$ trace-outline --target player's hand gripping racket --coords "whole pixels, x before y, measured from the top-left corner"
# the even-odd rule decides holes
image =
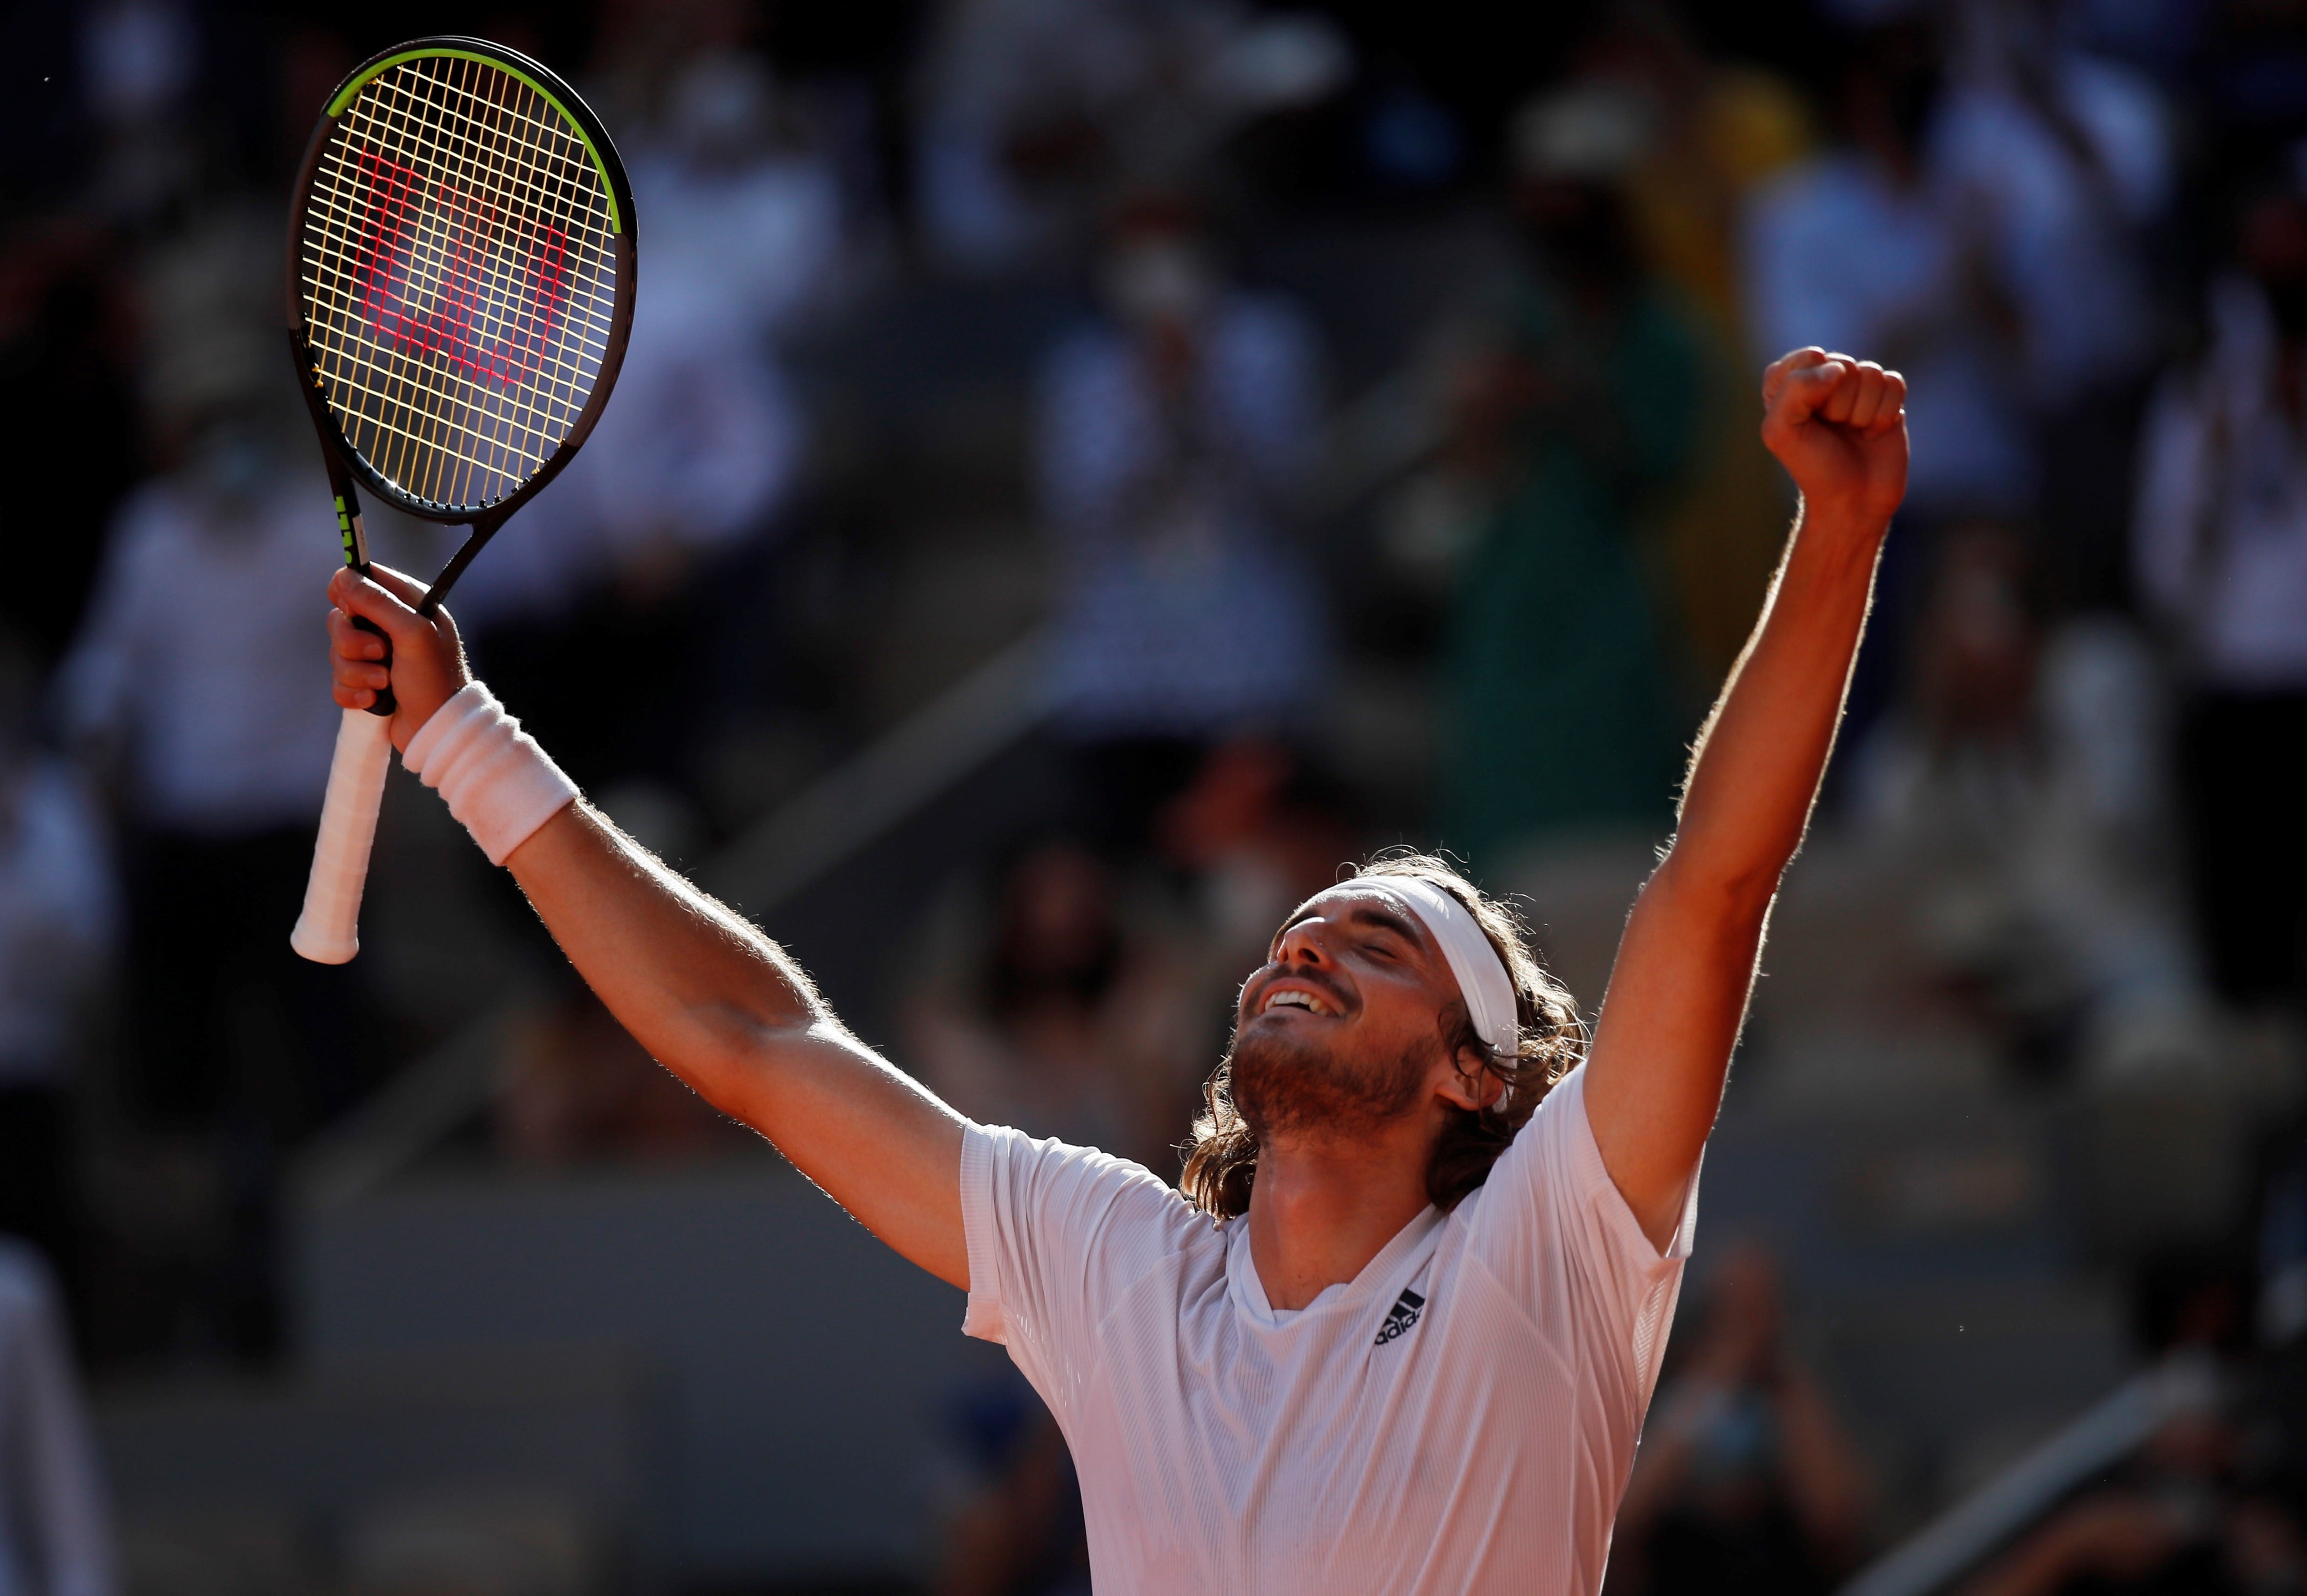
[[[520,54],[482,40],[440,36],[401,45],[365,62],[335,91],[313,137],[294,195],[288,246],[287,303],[292,352],[328,465],[347,564],[365,575],[369,558],[354,479],[402,511],[472,529],[418,607],[429,616],[488,538],[566,464],[590,431],[609,395],[623,355],[635,287],[634,210],[623,167],[601,123],[563,81]],[[307,960],[343,963],[357,952],[357,917],[389,758],[390,691],[372,709],[344,712],[308,889],[291,945]]]

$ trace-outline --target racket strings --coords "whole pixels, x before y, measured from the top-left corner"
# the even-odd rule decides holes
[[[616,291],[609,196],[576,128],[528,83],[484,63],[456,56],[404,62],[364,85],[340,117],[322,158],[305,217],[304,289],[308,326],[325,391],[348,440],[388,479],[433,504],[481,507],[504,498],[550,458],[580,414],[601,369]]]
[[[413,343],[468,385],[461,398],[479,400],[481,417],[461,416],[468,430],[510,442],[518,450],[540,459],[548,454],[574,413],[571,406],[553,405],[553,388],[543,389],[543,419],[505,403],[508,384],[536,374],[539,354],[553,361],[554,386],[566,393],[570,371],[549,337],[561,308],[566,235],[545,223],[527,241],[513,238],[514,257],[502,282],[477,259],[476,235],[485,238],[492,219],[485,201],[469,197],[479,160],[468,152],[459,162],[453,144],[446,153],[465,169],[466,186],[448,188],[443,205],[420,207],[409,215],[408,191],[423,181],[399,166],[363,172],[385,201],[372,208],[371,237],[362,252],[372,263],[392,260],[391,243],[407,240],[405,269],[412,283],[402,287],[400,298],[431,302],[429,316],[400,317],[378,302],[390,298],[372,279],[364,307],[404,354]],[[426,479],[413,484],[425,498],[474,498],[469,482],[438,480],[444,458],[434,455]],[[508,329],[505,310],[524,276],[536,286],[528,304]],[[441,442],[437,416],[428,441]],[[376,158],[364,153],[364,167]]]
[[[610,269],[600,248],[608,199],[570,129],[541,123],[524,105],[507,107],[479,101],[468,89],[460,90],[468,106],[465,115],[485,124],[495,115],[526,125],[525,134],[509,138],[500,126],[486,154],[517,167],[510,180],[499,179],[519,200],[525,192],[549,211],[557,208],[564,215],[578,206],[589,210],[592,226],[579,232],[583,308],[590,308],[590,290]],[[550,237],[555,258],[570,242],[565,232],[546,223],[536,227],[536,239]],[[515,82],[519,98],[540,107],[544,102],[527,85]],[[566,177],[572,169],[586,180],[582,192],[571,193]],[[549,269],[558,279],[560,263],[556,257]],[[549,152],[553,165],[539,164]],[[457,90],[453,82],[442,86]]]
[[[449,320],[452,329],[445,342],[428,320],[379,308],[373,291],[368,309],[403,354],[418,353],[447,366],[447,397],[460,404],[443,404],[420,388],[410,405],[411,394],[393,383],[380,393],[373,352],[355,350],[363,358],[340,370],[365,418],[385,435],[389,448],[375,449],[376,440],[363,439],[390,474],[407,479],[418,494],[436,499],[491,497],[489,488],[461,480],[443,485],[438,473],[453,460],[468,477],[474,465],[495,466],[516,477],[549,452],[584,396],[582,380],[573,388],[564,380],[525,396],[527,404],[507,402],[496,384],[524,381],[536,362],[493,348],[476,360],[467,337],[454,329],[470,317],[480,323],[472,335],[485,346],[496,344],[503,329],[491,327],[485,308],[476,319],[454,292],[442,294],[434,313]],[[483,457],[477,447],[493,439],[510,445],[519,458]],[[551,287],[557,273],[549,259],[532,269]],[[402,456],[413,453],[432,469],[420,478]],[[446,257],[454,271],[464,251],[453,247],[430,252]],[[550,313],[524,331],[551,337]],[[426,240],[415,245],[421,276]],[[566,357],[555,361],[557,377],[568,376]],[[460,428],[475,436],[461,440],[450,430]]]
[[[425,352],[457,369],[450,374],[465,378],[471,391],[461,397],[480,397],[484,413],[519,429],[527,421],[526,431],[547,435],[512,439],[516,444],[527,444],[527,452],[540,458],[546,455],[581,403],[582,392],[570,394],[568,379],[587,376],[569,357],[568,352],[553,348],[548,331],[557,308],[550,302],[559,294],[562,277],[560,255],[567,235],[549,224],[535,230],[534,238],[550,241],[543,252],[548,258],[526,262],[531,280],[539,280],[537,298],[545,302],[542,306],[532,303],[530,313],[517,320],[528,325],[513,330],[548,334],[543,340],[531,336],[530,344],[545,343],[542,353],[552,361],[562,396],[577,399],[577,405],[553,405],[564,414],[545,418],[563,424],[540,429],[530,417],[509,412],[500,395],[492,392],[490,385],[470,380],[480,373],[472,354],[475,339],[485,345],[502,339],[506,331],[501,308],[507,296],[505,284],[490,284],[474,268],[472,237],[458,235],[487,226],[488,217],[462,214],[486,208],[485,199],[476,203],[466,196],[474,189],[509,188],[516,201],[527,197],[521,191],[548,190],[544,197],[550,209],[566,216],[568,179],[553,175],[549,166],[542,173],[533,155],[542,132],[553,132],[533,115],[519,115],[527,107],[489,103],[471,92],[466,84],[435,80],[425,87],[462,90],[463,107],[451,102],[448,108],[460,113],[486,131],[491,111],[513,110],[515,121],[527,124],[526,129],[515,128],[509,138],[501,125],[484,149],[475,149],[476,140],[450,141],[439,153],[465,182],[450,189],[448,205],[425,209],[416,215],[417,235],[411,241],[407,266],[414,266],[418,288],[434,288],[433,320],[449,321],[448,337],[442,340],[430,336],[433,329],[423,328],[412,340],[408,328],[387,317],[374,315],[378,295],[373,282],[366,298],[372,318],[405,351],[411,341],[423,345]],[[378,142],[379,123],[387,134],[403,131],[413,109],[420,117],[419,132],[428,131],[424,124],[438,122],[425,100],[438,101],[442,97],[429,94],[411,107],[412,95],[406,85],[387,85],[399,92],[380,98],[382,116],[368,107],[356,107],[354,127],[371,143]],[[372,191],[372,208],[385,211],[382,223],[372,221],[371,231],[397,242],[407,230],[408,217],[397,213],[407,206],[406,183],[384,185],[383,207],[376,207]],[[412,438],[407,434],[394,441],[402,444],[442,443],[437,412],[431,418],[435,423]],[[362,159],[373,191],[380,170],[390,170],[397,178],[408,170],[398,163],[386,169],[365,151]],[[435,479],[416,484],[424,496],[437,499],[450,496],[437,480],[437,469],[443,462],[435,459]],[[579,314],[593,309],[590,294],[577,294]],[[597,251],[594,261],[579,260],[579,282],[596,274],[582,271],[583,266],[598,266]],[[477,328],[459,327],[458,323],[469,321],[476,309],[480,313]],[[371,272],[376,271],[378,250],[368,248]],[[500,378],[517,374],[500,369],[489,373]],[[433,285],[421,281],[427,274],[442,280]],[[488,363],[500,368],[506,363],[500,356]],[[484,162],[497,169],[493,172],[482,170]],[[418,73],[411,75],[430,79],[433,74]],[[509,164],[515,169],[509,175],[504,169]],[[557,142],[567,144],[565,133]]]
[[[488,383],[472,380],[479,373],[472,353],[476,341],[485,345],[502,339],[505,331],[501,308],[508,285],[490,283],[476,268],[473,229],[488,226],[487,201],[470,197],[474,190],[510,189],[515,201],[532,197],[540,187],[549,191],[543,196],[551,209],[567,216],[568,177],[555,175],[533,158],[541,133],[551,132],[534,116],[519,115],[527,107],[492,103],[453,78],[444,81],[421,71],[410,75],[433,81],[422,86],[426,90],[461,90],[462,106],[446,96],[427,92],[419,97],[405,84],[385,84],[393,93],[377,97],[373,107],[356,107],[353,125],[368,144],[398,142],[406,145],[408,123],[415,120],[418,134],[432,133],[436,150],[425,150],[421,138],[412,155],[434,154],[434,165],[446,165],[461,182],[448,185],[447,204],[423,208],[413,218],[407,214],[410,169],[399,162],[386,165],[371,153],[363,152],[364,176],[370,180],[371,209],[384,213],[369,223],[370,237],[363,240],[372,279],[364,299],[371,320],[406,353],[411,341],[421,345],[424,353],[453,369],[447,375],[465,378],[463,399],[480,398],[484,418],[507,422],[533,434],[544,431],[545,436],[511,437],[515,446],[527,445],[523,452],[541,459],[557,440],[577,405],[557,405],[564,414],[545,418],[562,424],[540,429],[532,418],[510,410]],[[412,339],[409,327],[393,317],[377,315],[379,294],[373,278],[381,265],[390,270],[395,264],[410,271],[419,293],[409,295],[407,284],[402,285],[402,299],[431,299],[430,326],[421,326]],[[515,260],[513,277],[523,275],[519,269],[526,263],[531,281],[536,281],[542,305],[532,303],[530,314],[519,318],[532,333],[548,330],[557,307],[550,303],[559,293],[561,273],[557,258],[525,262]],[[469,416],[441,416],[438,407],[427,405],[423,413],[429,422],[413,435],[406,428],[393,429],[403,435],[391,440],[406,454],[409,444],[450,444],[451,455],[470,456],[471,450],[455,450],[453,440],[442,438],[442,420],[466,421],[469,430],[505,431],[504,427],[471,429]],[[461,484],[443,484],[438,478],[444,461],[435,454],[425,479],[412,484],[422,496],[435,499],[467,497],[470,491],[458,491]],[[544,354],[553,357],[555,385],[581,405],[582,393],[568,394],[568,378],[586,375],[572,369],[566,352],[552,349],[548,337]],[[440,139],[441,108],[462,115],[490,136],[485,144],[470,136],[476,130],[450,128],[449,140]],[[379,260],[376,243],[398,243],[407,235],[411,219],[416,223],[416,235],[409,240],[406,261]],[[548,254],[558,257],[566,235],[548,223],[532,232],[533,238],[551,240]],[[511,129],[509,137],[500,117],[490,114],[512,109],[515,121],[527,124]],[[376,178],[388,171],[399,182],[382,184],[382,204],[379,207]],[[590,295],[579,294],[579,312],[591,309]],[[392,457],[388,463],[407,475],[404,461]],[[433,337],[442,320],[448,323],[445,338]],[[499,369],[491,374],[502,377],[518,374]],[[480,312],[477,328],[470,325],[476,310]],[[559,141],[566,156],[566,134]],[[499,128],[488,128],[491,121],[500,122]]]

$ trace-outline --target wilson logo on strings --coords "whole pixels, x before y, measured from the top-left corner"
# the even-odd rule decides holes
[[[521,238],[486,201],[444,183],[429,181],[412,167],[369,150],[357,155],[366,213],[355,276],[363,314],[370,325],[401,353],[445,362],[470,379],[509,388],[531,381],[549,359],[569,296],[566,235],[548,223],[536,222]]]

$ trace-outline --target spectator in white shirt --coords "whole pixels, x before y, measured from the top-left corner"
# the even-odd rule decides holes
[[[2178,778],[2187,811],[2198,919],[2214,978],[2226,998],[2245,1005],[2300,1003],[2307,923],[2307,836],[2296,823],[2296,751],[2307,737],[2307,197],[2288,181],[2261,191],[2242,218],[2235,263],[2209,290],[2209,346],[2199,363],[2168,375],[2153,400],[2144,434],[2132,550],[2140,596],[2173,641],[2189,696],[2181,730]]]
[[[1996,375],[2024,398],[2035,439],[2040,493],[2036,509],[2043,566],[2058,610],[2117,608],[2123,600],[2131,451],[2165,325],[2149,267],[2148,240],[2168,209],[2178,173],[2171,123],[2153,81],[2124,66],[2071,47],[2048,0],[1971,0],[1955,8],[1960,21],[1946,100],[1931,141],[1930,171],[1949,208],[1976,229],[1996,281],[2011,305],[2015,338]]]
[[[253,425],[234,424],[212,430],[186,470],[147,483],[128,499],[114,524],[90,609],[59,676],[61,706],[67,734],[115,767],[127,815],[143,830],[225,837],[307,823],[318,813],[339,714],[308,671],[294,668],[310,644],[310,584],[342,561],[329,531],[328,491],[316,455],[289,462],[285,440],[267,438]],[[178,688],[167,703],[133,691],[142,671],[167,661]]]
[[[696,59],[673,81],[663,125],[646,127],[627,150],[636,207],[646,216],[648,289],[640,296],[613,401],[570,466],[494,542],[458,589],[459,608],[476,632],[519,618],[562,614],[587,589],[630,564],[656,558],[706,557],[758,530],[790,490],[804,439],[804,417],[773,355],[773,340],[827,294],[840,253],[838,189],[827,165],[806,151],[781,148],[769,135],[777,98],[766,68],[748,57],[714,54]]]
[[[1874,618],[1853,680],[1847,748],[1854,747],[1896,697],[1912,610],[1921,601],[1940,528],[1973,515],[1998,520],[2023,519],[2037,500],[2038,468],[2026,406],[2009,378],[2011,312],[1988,267],[1986,237],[1933,177],[1928,158],[1944,99],[1944,75],[1936,31],[1918,20],[1883,25],[1852,40],[1840,90],[1841,142],[1766,190],[1749,206],[1745,232],[1749,326],[1762,347],[1879,348],[1912,380],[1908,412],[1914,447],[1909,495],[1900,513],[1907,535],[1891,542],[1879,577]]]
[[[121,813],[127,892],[127,1077],[132,1110],[151,1125],[214,1141],[232,1191],[236,1254],[208,1311],[227,1321],[206,1333],[256,1355],[273,1346],[270,1247],[273,1147],[345,1108],[367,1081],[369,1032],[356,967],[312,965],[289,952],[286,936],[299,910],[339,713],[309,662],[316,616],[310,590],[342,563],[328,509],[330,496],[310,440],[253,411],[214,415],[181,470],[144,485],[126,500],[112,531],[95,598],[56,684],[65,733],[115,786]],[[250,1038],[252,1002],[262,1032],[287,1041],[287,1069],[269,1063]],[[171,684],[163,696],[141,690],[157,674]]]
[[[630,173],[646,242],[645,276],[614,398],[570,467],[511,522],[457,590],[478,655],[523,716],[562,748],[579,776],[604,781],[637,773],[680,784],[690,745],[723,698],[750,699],[761,684],[738,680],[718,653],[759,653],[758,644],[732,645],[729,632],[762,624],[751,596],[764,583],[741,563],[765,543],[802,471],[807,418],[777,357],[777,344],[808,310],[826,303],[841,259],[840,192],[828,164],[780,132],[784,112],[767,67],[749,56],[708,51],[673,76],[663,114],[629,142]]]
[[[2064,47],[2046,4],[1975,2],[1960,8],[1963,22],[1945,102],[1931,141],[1931,173],[1954,203],[1976,209],[2019,314],[2020,352],[2031,397],[2055,409],[2097,384],[2138,373],[2154,354],[2158,331],[2140,239],[2170,201],[2177,173],[2167,116],[2152,81],[2120,64]]]
[[[2004,310],[1983,281],[1983,242],[1934,181],[1926,162],[1943,95],[1935,36],[1917,22],[1882,29],[1855,42],[1839,93],[1843,140],[1762,192],[1748,211],[1745,249],[1749,322],[1760,346],[1880,347],[1909,375],[1914,466],[1905,516],[1930,522],[1961,515],[2020,516],[2031,507],[2036,474],[2021,411],[2008,390],[2008,351],[1996,337]]]
[[[1139,843],[1154,808],[1189,780],[1200,751],[1229,731],[1284,724],[1307,705],[1320,670],[1325,627],[1322,597],[1309,566],[1282,540],[1290,495],[1310,461],[1317,422],[1315,334],[1293,304],[1226,282],[1196,203],[1179,195],[1144,192],[1119,209],[1102,264],[1106,313],[1052,349],[1041,371],[1034,443],[1043,519],[1055,545],[1060,596],[1052,661],[1061,727],[1084,755],[1099,831],[1112,843]]]

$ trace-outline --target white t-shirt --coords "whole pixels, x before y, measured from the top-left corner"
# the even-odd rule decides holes
[[[330,491],[316,452],[304,444],[242,510],[222,501],[191,473],[153,481],[129,496],[117,512],[90,610],[56,682],[65,727],[73,737],[122,739],[133,809],[145,824],[168,830],[225,837],[311,822],[321,807],[342,712],[331,699],[325,654],[326,582],[343,561],[330,526]],[[407,558],[388,545],[376,552],[405,567]]]
[[[1583,1108],[1582,1070],[1555,1087],[1484,1184],[1446,1216],[1430,1208],[1389,1242],[1359,1276],[1295,1312],[1270,1309],[1239,1221],[1214,1225],[1148,1170],[1094,1151],[974,1126],[965,1139],[960,1176],[972,1285],[965,1331],[1004,1344],[1062,1426],[1080,1477],[1094,1585],[1101,1596],[1329,1596],[1507,1592],[1590,1596],[1601,1583],[1611,1528],[1654,1383],[1694,1224],[1696,1182],[1666,1255],[1652,1247],[1605,1170]]]

